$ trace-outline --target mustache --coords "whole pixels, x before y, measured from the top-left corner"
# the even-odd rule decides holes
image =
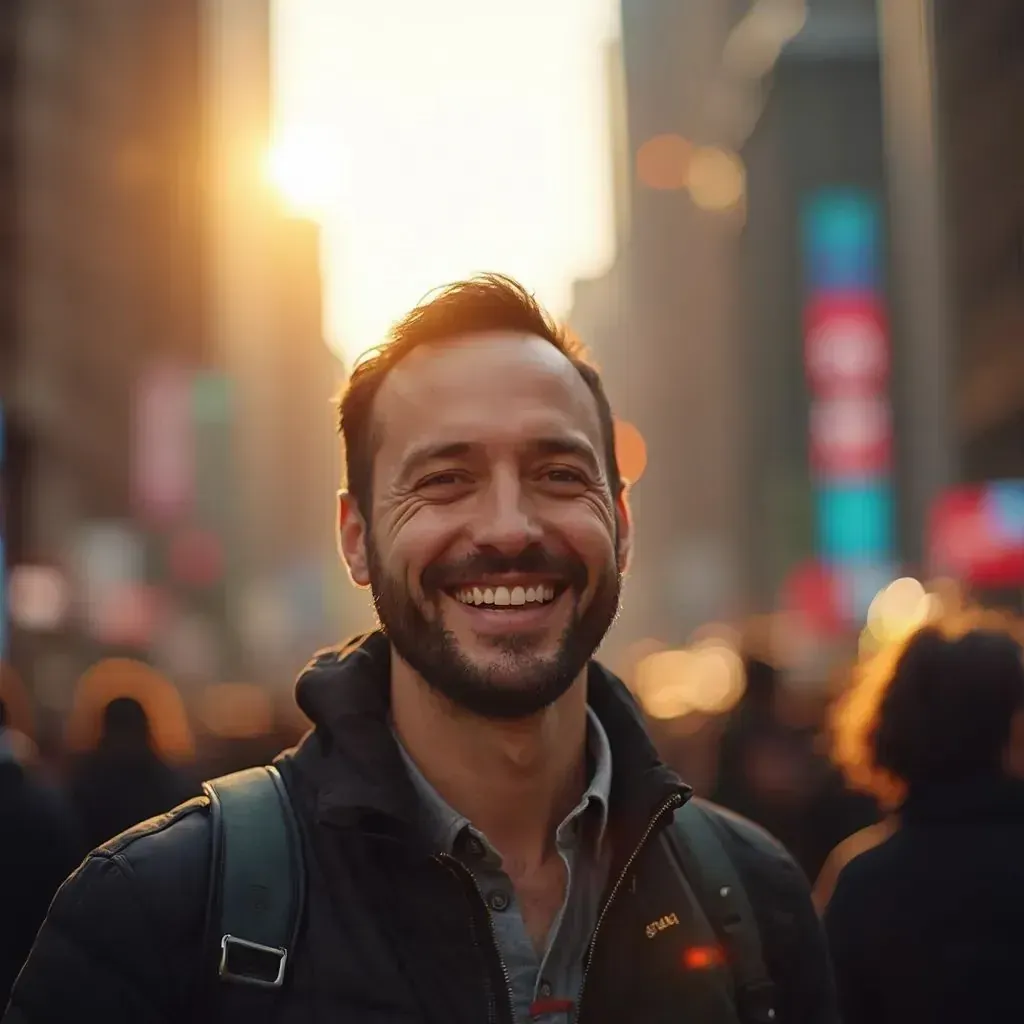
[[[480,551],[457,562],[433,563],[424,570],[421,577],[422,586],[425,592],[447,589],[478,581],[482,576],[514,573],[548,575],[564,580],[575,590],[579,591],[585,588],[588,578],[587,568],[580,558],[570,555],[553,555],[537,545],[512,556]]]

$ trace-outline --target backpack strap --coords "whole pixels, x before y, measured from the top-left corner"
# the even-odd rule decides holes
[[[704,810],[696,800],[690,800],[676,813],[672,826],[665,831],[666,839],[719,939],[728,953],[735,985],[736,1008],[741,1022],[753,1024],[773,1024],[776,1018],[775,1003],[776,989],[764,964],[760,931],[747,893],[727,851]]]
[[[208,922],[219,955],[218,979],[247,988],[250,993],[280,989],[285,979],[290,954],[294,949],[305,898],[305,877],[300,835],[291,802],[276,767],[252,767],[202,784],[211,804],[212,845],[211,882]],[[242,993],[229,995],[225,985],[224,997],[236,1002]]]

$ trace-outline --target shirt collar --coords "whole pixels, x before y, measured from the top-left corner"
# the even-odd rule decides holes
[[[587,762],[591,778],[580,802],[564,821],[563,826],[580,817],[592,807],[597,822],[595,847],[599,847],[606,833],[612,777],[612,754],[609,737],[594,711],[587,707]],[[395,739],[400,753],[419,801],[423,827],[427,836],[445,852],[453,853],[459,836],[468,828],[485,843],[487,839],[474,829],[469,819],[451,807],[422,773],[410,756],[396,734]]]

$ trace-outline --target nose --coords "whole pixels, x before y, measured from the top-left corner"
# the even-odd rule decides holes
[[[541,539],[543,533],[529,498],[525,493],[517,473],[494,474],[486,491],[473,524],[473,541],[478,548],[490,547],[506,555],[516,555]]]

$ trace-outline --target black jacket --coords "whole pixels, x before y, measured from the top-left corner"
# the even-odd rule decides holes
[[[297,748],[277,761],[305,831],[308,887],[305,916],[276,1020],[298,1024],[319,1022],[476,1024],[508,1018],[506,989],[481,898],[413,831],[415,796],[388,724],[388,644],[375,633],[356,646],[319,656],[298,681],[298,702],[316,726]],[[201,1018],[193,1009],[216,962],[202,958],[210,838],[206,802],[203,798],[130,831],[96,851],[61,890],[17,985],[4,1024],[79,1024],[83,1019],[161,1024]],[[659,880],[668,876],[662,844],[647,842],[602,925],[581,1007],[584,1022],[677,1022],[686,1018],[686,972],[673,928],[647,939],[645,926],[670,912],[683,894]],[[754,903],[766,947],[766,963],[779,988],[775,1024],[832,1024],[834,998],[824,942],[803,875],[782,848],[754,826],[721,812],[714,817]],[[615,767],[609,821],[616,879],[667,798],[690,793],[656,755],[624,686],[594,664],[590,672],[589,699],[609,735]]]
[[[890,838],[851,861],[842,871],[825,912],[826,928],[832,947],[844,1024],[1000,1022],[1024,1020],[1024,989],[1019,980],[1024,957],[1024,782],[992,780],[916,793],[901,807],[899,828]]]

